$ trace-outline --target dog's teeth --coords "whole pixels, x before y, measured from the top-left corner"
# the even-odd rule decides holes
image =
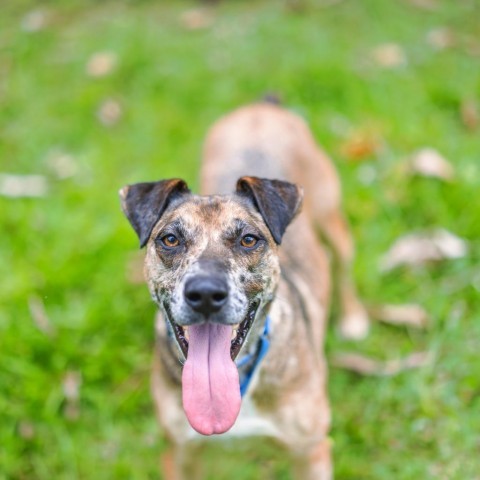
[[[236,337],[238,333],[238,328],[239,330],[240,323],[239,323],[232,325],[232,333],[231,340],[234,340]]]
[[[185,339],[188,341],[189,339],[189,332],[188,327],[183,327]]]

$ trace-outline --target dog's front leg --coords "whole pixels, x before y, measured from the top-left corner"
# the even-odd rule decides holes
[[[332,480],[333,476],[333,472],[331,458],[330,440],[327,437],[326,439],[318,443],[302,455],[296,457],[294,473],[295,480]]]

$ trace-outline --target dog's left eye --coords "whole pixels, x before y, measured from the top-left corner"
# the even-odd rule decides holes
[[[164,236],[160,239],[163,245],[168,248],[173,248],[179,246],[180,242],[178,238],[174,235],[173,234],[169,234]]]
[[[246,235],[241,238],[240,243],[242,247],[249,249],[255,247],[259,240],[258,238],[252,235]]]

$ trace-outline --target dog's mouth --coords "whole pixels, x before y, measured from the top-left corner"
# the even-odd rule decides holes
[[[230,355],[232,360],[235,360],[239,353],[255,320],[260,301],[253,301],[250,305],[246,315],[243,320],[239,323],[232,325],[232,334],[230,348]],[[187,358],[189,346],[189,327],[180,325],[173,320],[172,315],[168,307],[164,305],[167,319],[172,329],[179,346],[185,359]]]

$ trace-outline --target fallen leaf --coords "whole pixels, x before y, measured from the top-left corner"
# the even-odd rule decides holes
[[[52,324],[47,314],[44,303],[40,297],[36,295],[31,295],[28,299],[28,305],[30,313],[34,322],[38,329],[48,336],[53,337],[56,333],[55,327]]]
[[[79,399],[79,394],[80,388],[82,381],[80,372],[74,371],[67,371],[63,379],[62,383],[63,391],[64,395],[67,400],[73,400],[75,401]]]
[[[372,306],[367,309],[370,317],[389,324],[396,325],[404,325],[419,328],[424,328],[428,325],[429,317],[427,313],[421,306],[413,304],[406,304],[402,305],[390,305]]]
[[[480,116],[478,106],[476,102],[472,99],[467,99],[462,101],[460,108],[460,116],[463,124],[468,130],[473,131],[477,129],[479,125],[480,121]]]
[[[446,180],[451,180],[454,176],[454,170],[451,164],[437,151],[431,148],[423,148],[416,153],[412,158],[410,163],[412,173],[427,177],[434,177]]]
[[[434,11],[438,9],[438,0],[409,0],[409,3],[418,8],[431,11]]]
[[[407,370],[422,367],[427,365],[431,362],[430,355],[426,352],[416,352],[404,358],[382,362],[363,355],[352,353],[344,353],[335,355],[331,362],[334,367],[345,369],[362,375],[385,376],[392,376]]]
[[[47,24],[47,14],[45,10],[41,9],[36,9],[27,13],[22,19],[21,23],[21,27],[23,31],[31,33],[39,31],[45,28]]]
[[[386,253],[381,260],[381,270],[388,271],[400,265],[407,265],[414,266],[423,265],[429,262],[450,259],[455,259],[464,257],[468,251],[467,242],[444,229],[437,229],[430,232],[425,232],[413,233],[400,237]]]
[[[78,166],[76,162],[74,157],[70,154],[61,150],[53,149],[47,155],[46,164],[59,179],[63,179],[71,177],[78,173]]]
[[[111,73],[117,64],[117,56],[114,52],[106,51],[94,53],[89,59],[86,66],[86,72],[89,76],[94,77],[102,77],[107,75]]]
[[[80,393],[80,389],[82,382],[82,378],[80,372],[74,371],[67,371],[63,379],[62,384],[63,392],[66,402],[64,408],[64,413],[65,417],[71,420],[75,420],[79,418],[80,412],[79,403]]]
[[[211,12],[204,8],[196,8],[185,11],[181,14],[180,19],[181,22],[184,27],[190,30],[204,29],[208,28],[213,24],[214,18]]]
[[[426,40],[429,45],[437,50],[443,50],[447,48],[452,47],[455,43],[455,38],[454,34],[452,30],[446,27],[439,27],[429,31],[426,36]]]
[[[21,438],[25,439],[26,440],[30,440],[34,438],[35,436],[35,430],[34,426],[31,422],[24,420],[23,420],[19,422],[18,428],[18,432]]]
[[[24,175],[4,174],[0,174],[0,195],[14,198],[25,197],[42,197],[46,195],[48,190],[48,186],[46,178],[41,175]]]
[[[343,143],[340,147],[342,155],[351,161],[361,161],[371,157],[380,151],[381,143],[377,135],[368,131],[355,131]]]
[[[122,109],[119,103],[115,100],[111,99],[106,99],[108,100],[103,101],[99,108],[97,112],[97,117],[102,124],[109,127],[114,125],[118,122],[121,117],[122,113]]]
[[[372,57],[376,64],[384,68],[395,68],[407,65],[407,58],[403,48],[399,45],[394,43],[386,43],[375,48],[372,52]]]
[[[309,11],[313,6],[316,8],[329,8],[337,5],[341,3],[346,0],[318,0],[312,5],[309,0],[286,0],[285,6],[289,10],[296,13],[304,13]]]

